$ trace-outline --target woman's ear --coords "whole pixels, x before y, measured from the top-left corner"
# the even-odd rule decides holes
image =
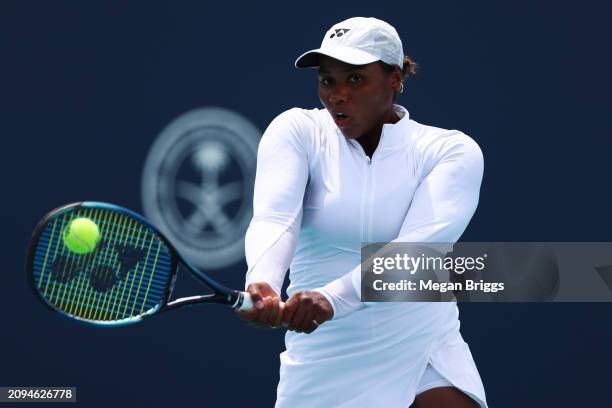
[[[391,74],[391,85],[395,92],[400,92],[402,89],[402,84],[404,77],[403,73],[399,66],[395,66],[394,70]]]

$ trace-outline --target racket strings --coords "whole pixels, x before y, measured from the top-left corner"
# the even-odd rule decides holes
[[[49,219],[40,236],[34,255],[33,270],[35,285],[39,292],[48,302],[61,311],[80,318],[99,321],[112,321],[126,319],[142,314],[159,305],[165,296],[172,265],[172,260],[164,243],[147,227],[132,217],[112,210],[76,207]],[[102,238],[95,250],[85,255],[78,255],[66,248],[63,242],[63,232],[71,220],[80,217],[88,217],[97,224]]]

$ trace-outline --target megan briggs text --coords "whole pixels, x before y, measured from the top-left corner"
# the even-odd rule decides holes
[[[474,291],[491,292],[493,293],[504,290],[504,283],[500,282],[492,282],[476,281],[468,279],[463,282],[438,282],[431,280],[421,280],[417,282],[403,279],[397,282],[385,282],[382,280],[375,280],[373,283],[374,290],[381,291],[435,291],[443,293],[450,291]]]

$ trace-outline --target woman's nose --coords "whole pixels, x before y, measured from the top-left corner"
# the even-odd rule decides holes
[[[348,98],[348,93],[347,88],[343,86],[338,85],[334,87],[333,88],[330,93],[328,99],[330,104],[337,104],[342,102],[346,102]]]

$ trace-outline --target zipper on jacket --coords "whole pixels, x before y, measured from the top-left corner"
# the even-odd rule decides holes
[[[362,244],[370,241],[369,235],[370,231],[369,225],[372,211],[371,206],[371,201],[372,197],[371,191],[373,187],[373,181],[372,172],[373,174],[372,158],[368,156],[362,146],[357,142],[353,141],[353,145],[360,151],[362,156],[365,160],[365,178],[360,207],[360,218],[361,222],[360,239]]]
[[[370,242],[369,233],[369,229],[371,209],[371,192],[373,185],[372,172],[373,174],[372,163],[372,159],[366,155],[364,151],[364,155],[366,159],[365,179],[362,196],[361,209],[361,218],[362,222],[361,229],[361,243]]]

